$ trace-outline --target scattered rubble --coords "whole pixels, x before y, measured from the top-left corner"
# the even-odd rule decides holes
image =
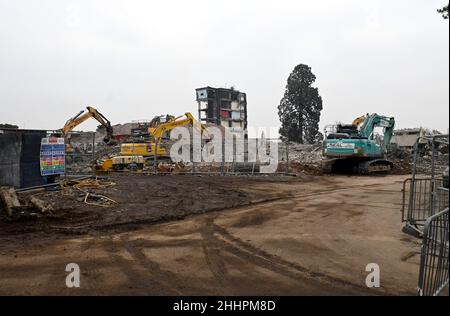
[[[394,164],[394,173],[399,174],[411,174],[414,162],[414,149],[396,146],[392,146],[388,152],[388,157]],[[425,143],[420,146],[417,156],[416,167],[417,172],[421,174],[431,174],[432,150],[430,143]],[[438,172],[443,171],[449,162],[449,152],[448,145],[444,144],[439,144],[438,149],[435,154],[435,167]]]
[[[319,163],[322,159],[322,143],[308,144],[301,144],[293,142],[290,142],[287,144],[289,152],[289,159],[290,161],[306,163],[307,164],[314,164]]]
[[[80,197],[85,196],[82,200],[85,204],[94,206],[105,207],[109,207],[118,202],[104,195],[104,188],[105,189],[114,186],[116,183],[102,179],[97,178],[93,179],[89,179],[63,181],[60,185],[63,195],[68,196],[77,197],[80,202]],[[100,194],[101,191],[103,194]]]
[[[288,173],[302,173],[314,175],[319,175],[323,174],[321,163],[323,158],[322,155],[322,143],[308,144],[301,144],[294,142],[289,142],[283,145],[280,153],[279,154],[280,165],[279,168],[281,170],[286,170],[287,159],[289,162]],[[286,151],[286,147],[288,151],[288,157],[286,157]]]
[[[114,182],[103,179],[93,178],[78,180],[63,180],[54,188],[50,191],[47,191],[43,188],[26,191],[22,191],[18,195],[13,187],[0,187],[0,205],[6,210],[6,215],[10,221],[38,218],[42,216],[54,216],[57,211],[61,209],[61,201],[67,201],[67,199],[74,201],[78,204],[83,203],[90,206],[103,207],[110,207],[118,203],[104,194],[109,187],[116,186]]]
[[[41,211],[41,213],[45,214],[50,212],[53,211],[53,206],[50,204],[40,199],[35,196],[32,196],[30,199],[30,204]]]

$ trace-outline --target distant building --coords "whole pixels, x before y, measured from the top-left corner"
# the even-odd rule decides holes
[[[198,103],[198,115],[201,123],[208,123],[230,128],[232,132],[241,132],[247,130],[247,103],[246,94],[232,88],[231,89],[221,88],[214,88],[207,86],[209,87],[200,88],[196,89],[196,99]]]

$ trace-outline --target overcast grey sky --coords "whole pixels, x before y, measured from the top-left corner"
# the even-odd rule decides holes
[[[94,105],[115,124],[140,119],[149,119],[158,114],[193,112],[196,116],[195,88],[206,86],[233,86],[247,93],[250,126],[278,126],[277,106],[283,94],[287,77],[297,63],[309,64],[317,77],[316,83],[324,102],[320,127],[338,121],[349,122],[359,115],[370,112],[395,116],[399,127],[422,126],[447,131],[449,124],[449,24],[435,11],[449,1],[443,0],[308,0],[237,0],[123,1],[101,0],[72,1],[54,0],[0,0],[0,122],[14,123],[26,128],[53,129],[62,127],[65,121],[88,105]],[[79,129],[87,130],[96,126],[95,122],[86,122]]]

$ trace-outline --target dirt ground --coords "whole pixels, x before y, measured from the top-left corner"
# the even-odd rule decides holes
[[[107,208],[85,205],[79,196],[62,196],[60,192],[41,193],[40,197],[52,200],[57,209],[52,216],[10,221],[0,217],[0,295],[30,295],[245,295],[415,295],[418,277],[420,241],[401,232],[401,183],[407,176],[362,177],[354,176],[300,176],[296,177],[274,176],[237,177],[172,175],[168,176],[138,176],[122,175],[111,178],[117,185],[102,189],[103,194],[117,201],[117,205]],[[81,288],[66,288],[66,264],[76,262],[81,268]],[[367,263],[376,263],[380,266],[381,288],[369,289],[365,284]]]

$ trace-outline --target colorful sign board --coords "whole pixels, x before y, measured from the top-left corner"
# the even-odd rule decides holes
[[[65,147],[64,138],[50,137],[46,138],[42,138],[41,142],[40,153],[40,170],[42,176],[59,175],[65,173]]]

